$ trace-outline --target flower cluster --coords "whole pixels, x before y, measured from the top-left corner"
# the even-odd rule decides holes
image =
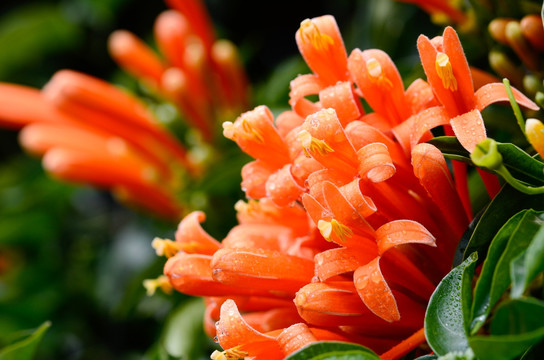
[[[205,327],[208,334],[215,337],[225,351],[212,354],[213,359],[261,358],[280,359],[308,343],[320,340],[340,340],[364,344],[388,359],[397,358],[424,340],[421,329],[427,302],[437,284],[450,269],[457,244],[472,217],[466,182],[466,164],[453,161],[454,177],[441,151],[427,142],[435,128],[456,137],[470,153],[487,137],[481,110],[493,103],[508,100],[507,91],[502,83],[488,83],[472,74],[455,30],[447,26],[443,35],[430,39],[422,34],[416,43],[427,79],[417,79],[406,88],[392,60],[384,51],[354,49],[348,57],[338,26],[331,15],[304,20],[296,34],[297,45],[312,73],[298,76],[290,84],[290,109],[275,116],[265,105],[239,115],[236,121],[223,123],[224,134],[255,159],[242,168],[242,187],[249,200],[236,203],[238,223],[221,242],[207,234],[200,225],[205,219],[203,212],[194,212],[181,220],[174,240],[155,239],[153,245],[158,254],[169,257],[163,272],[177,291],[206,298]],[[536,104],[514,88],[515,100],[524,107],[537,110]],[[492,197],[499,185],[496,176],[481,172]],[[413,340],[398,345],[405,337]]]
[[[187,212],[181,194],[187,181],[199,178],[206,169],[198,158],[192,155],[195,145],[184,142],[173,134],[139,98],[103,80],[72,70],[59,70],[41,90],[9,83],[0,84],[0,126],[21,130],[20,143],[29,153],[43,158],[43,166],[51,175],[63,180],[108,189],[124,203],[166,219],[178,219]],[[164,58],[154,53],[150,47],[126,30],[115,31],[110,37],[110,52],[121,67],[131,73],[163,99],[176,105],[183,118],[208,142],[213,142],[213,129],[217,127],[217,120],[227,113],[245,110],[248,100],[246,77],[234,45],[225,40],[217,40],[205,9],[199,0],[186,1],[168,1],[172,8],[159,15],[155,28],[156,39]]]

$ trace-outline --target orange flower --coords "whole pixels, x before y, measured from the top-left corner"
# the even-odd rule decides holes
[[[436,126],[449,126],[450,119],[477,111],[491,102],[506,99],[504,87],[485,85],[474,93],[471,74],[453,29],[421,50],[425,68],[429,50],[435,64],[438,51],[442,53],[438,70],[429,70],[428,82],[418,78],[406,90],[394,63],[382,50],[355,50],[347,57],[334,17],[325,16],[303,21],[296,37],[299,48],[313,73],[299,76],[291,82],[290,109],[275,117],[266,106],[260,106],[223,125],[224,134],[255,159],[242,169],[242,186],[250,201],[236,204],[239,222],[221,242],[211,239],[200,226],[203,215],[191,215],[181,222],[175,241],[154,244],[162,249],[166,243],[172,248],[164,272],[178,291],[206,297],[205,329],[212,337],[217,332],[219,342],[226,352],[215,354],[217,358],[242,355],[265,359],[285,356],[279,334],[287,329],[313,341],[325,338],[317,329],[369,347],[390,359],[397,359],[425,340],[421,330],[426,304],[436,285],[451,268],[454,252],[472,214],[466,211],[457,185],[463,178],[453,178],[445,158],[437,148],[423,141],[432,137],[431,129]],[[362,97],[374,111],[365,114],[361,106]],[[529,107],[535,105],[518,93],[517,100]],[[307,95],[318,95],[319,101],[308,100]]]
[[[67,181],[87,184],[111,190],[125,202],[167,218],[177,218],[182,214],[183,208],[178,198],[180,186],[180,173],[196,174],[197,168],[189,159],[184,146],[166,130],[157,121],[138,100],[104,81],[71,70],[63,70],[56,73],[41,91],[17,85],[5,84],[0,85],[0,98],[11,102],[5,104],[0,111],[1,121],[17,128],[24,127],[20,134],[20,142],[27,151],[43,158],[44,168],[55,177]]]
[[[201,0],[177,1],[167,1],[172,8],[160,14],[156,20],[154,30],[156,41],[162,57],[157,54],[141,40],[127,30],[119,30],[111,34],[109,41],[109,50],[113,58],[122,68],[142,81],[155,92],[177,105],[184,119],[200,130],[206,140],[212,140],[215,129],[214,119],[224,116],[234,111],[238,112],[248,105],[248,88],[247,79],[235,46],[227,40],[217,40],[209,17]]]
[[[418,48],[423,66],[429,82],[436,96],[446,111],[444,112],[437,108],[432,110],[434,118],[432,123],[416,120],[416,137],[411,140],[417,143],[419,134],[435,126],[450,124],[460,143],[471,153],[477,144],[486,138],[485,126],[480,112],[490,104],[501,101],[508,101],[506,90],[502,83],[491,83],[483,86],[474,92],[471,73],[460,42],[455,30],[447,26],[442,37],[438,37],[432,40],[423,35],[418,38]],[[519,104],[534,111],[539,107],[517,90],[513,89],[514,97]]]

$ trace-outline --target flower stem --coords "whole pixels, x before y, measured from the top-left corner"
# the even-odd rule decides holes
[[[386,352],[380,356],[382,360],[395,360],[399,359],[414,349],[426,340],[425,335],[424,328],[422,328],[416,332],[409,337]]]

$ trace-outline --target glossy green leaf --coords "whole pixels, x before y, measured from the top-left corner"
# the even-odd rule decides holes
[[[518,255],[523,252],[541,226],[542,220],[541,218],[542,214],[531,210],[523,210],[515,215],[507,221],[494,238],[489,248],[488,254],[475,287],[472,311],[472,316],[471,333],[475,334],[485,322],[492,308],[510,284],[510,262]]]
[[[535,235],[526,250],[513,260],[510,264],[510,274],[512,281],[512,288],[510,294],[511,298],[518,298],[522,296],[533,279],[540,273],[544,271],[544,226],[541,225],[540,229]]]
[[[544,302],[535,298],[525,298],[523,299],[513,299],[502,302],[495,313],[490,328],[491,334],[497,335],[520,334],[536,330],[544,327]]]
[[[477,357],[482,360],[492,359],[505,360],[513,359],[527,352],[534,345],[541,341],[544,337],[544,302],[533,298],[510,300],[502,303],[495,313],[490,327],[491,331],[491,336],[476,336],[469,338],[469,342]]]
[[[438,285],[430,299],[425,318],[425,333],[428,343],[436,354],[443,355],[455,351],[465,351],[468,347],[467,335],[469,322],[472,290],[472,281],[474,270],[478,256],[477,253],[473,253],[461,264],[452,270]]]
[[[201,298],[194,298],[185,302],[172,312],[165,325],[161,339],[161,344],[169,355],[179,358],[188,359],[197,359],[202,356],[201,352],[204,348],[203,340],[207,339],[202,329],[202,322],[204,310],[203,302]]]
[[[524,209],[533,209],[537,211],[544,211],[544,195],[529,195],[521,193],[506,184],[486,208],[474,227],[474,231],[470,235],[468,244],[464,252],[464,259],[473,252],[477,251],[480,259],[484,260],[487,253],[488,245],[499,230],[512,216]]]
[[[379,356],[369,349],[365,347],[356,344],[350,343],[331,341],[324,341],[310,344],[300,349],[286,358],[286,360],[356,360],[380,360]]]
[[[540,328],[540,329],[516,335],[482,336],[476,336],[469,339],[470,345],[479,360],[511,360],[522,354],[532,346],[540,341],[544,338],[544,328]]]
[[[420,357],[419,357],[414,360],[435,360],[439,358],[435,355],[425,355]]]
[[[35,354],[38,346],[47,329],[51,326],[51,322],[46,322],[36,329],[32,331],[30,335],[28,335],[12,344],[7,346],[0,350],[0,360],[29,360],[34,359]]]

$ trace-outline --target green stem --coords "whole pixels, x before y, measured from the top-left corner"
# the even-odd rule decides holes
[[[533,195],[544,194],[544,186],[536,187],[529,186],[525,185],[511,175],[510,173],[504,165],[502,165],[497,169],[495,170],[498,174],[502,176],[507,183],[517,190],[526,194]]]
[[[505,77],[503,80],[509,100],[515,116],[523,134],[525,134],[525,122],[521,111],[515,99],[512,91],[511,88],[509,80]]]

